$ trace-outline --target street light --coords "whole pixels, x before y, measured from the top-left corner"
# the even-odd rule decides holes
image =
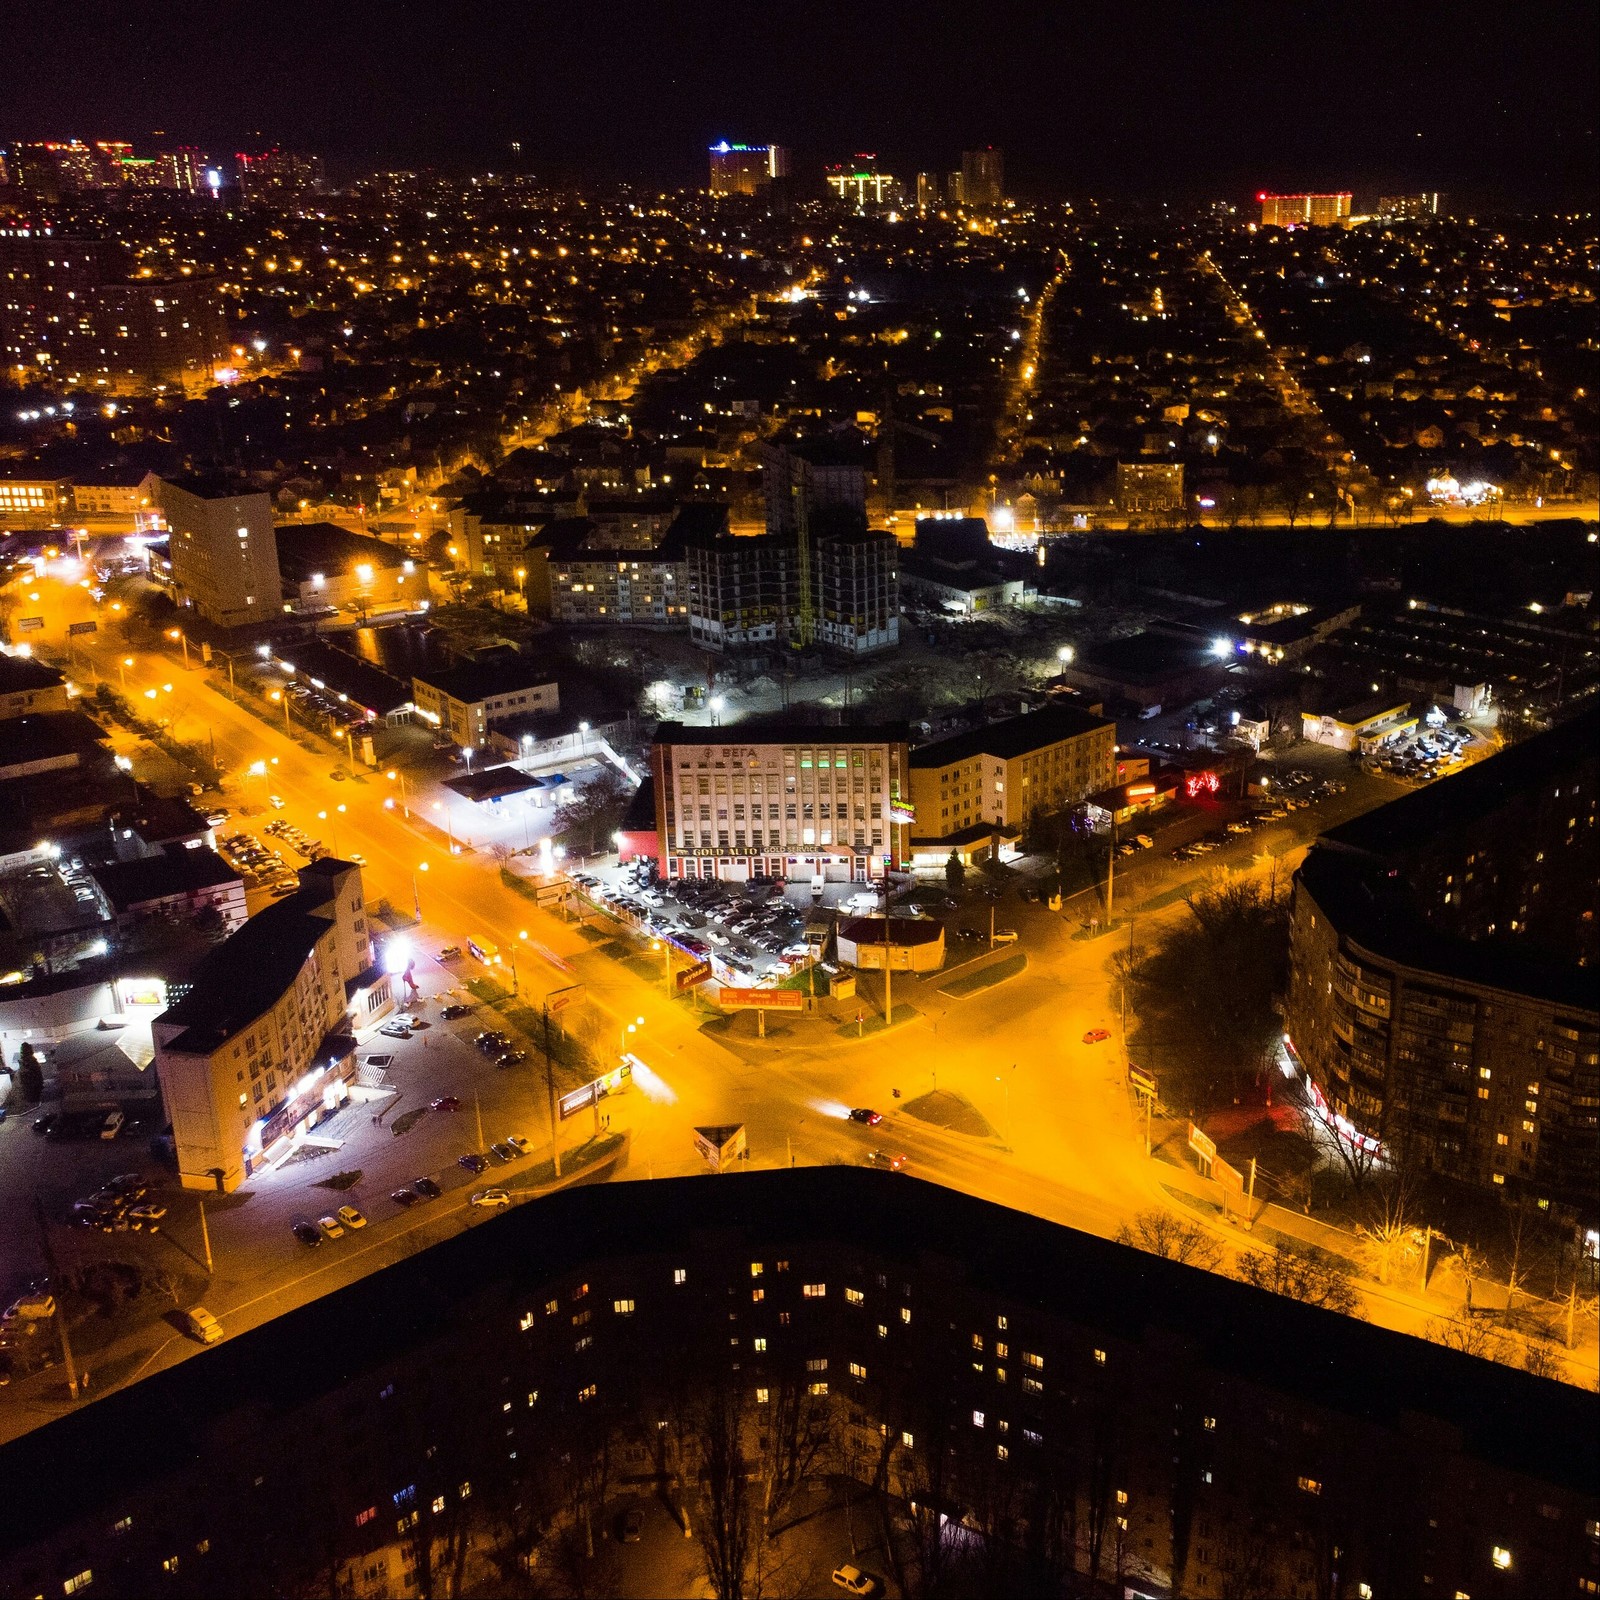
[[[134,658],[130,656],[122,658],[119,662],[119,677],[122,689],[126,692],[126,669],[134,665]]]
[[[290,722],[290,709],[288,699],[281,690],[273,690],[268,697],[274,702],[281,702],[283,706],[286,736],[292,738],[292,728]]]
[[[404,773],[396,769],[389,769],[386,774],[387,779],[391,782],[398,780],[400,784],[402,808],[405,816],[409,818],[408,790]],[[390,802],[392,807],[392,798]]]
[[[1057,652],[1058,660],[1063,668],[1070,664],[1075,658],[1075,649],[1069,645],[1062,645]]]
[[[580,735],[580,753],[586,754],[587,737],[591,724],[587,721],[580,721],[578,727]]]
[[[720,715],[725,706],[725,698],[721,695],[714,695],[710,701],[710,709],[712,716],[712,726],[720,726]]]
[[[468,776],[471,776],[471,765],[475,747],[471,745],[462,746],[461,753],[467,765]]]
[[[182,646],[185,671],[189,669],[189,661],[186,634],[180,629],[175,628],[168,631],[167,637],[180,642]]]

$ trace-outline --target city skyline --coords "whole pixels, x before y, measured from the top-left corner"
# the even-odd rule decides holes
[[[984,14],[985,52],[971,53],[960,9],[880,11],[869,48],[836,49],[845,23],[826,9],[730,22],[723,14],[665,22],[644,8],[604,24],[564,13],[541,18],[538,35],[492,6],[458,13],[446,48],[432,57],[426,95],[391,93],[412,71],[413,32],[386,12],[383,27],[361,9],[317,21],[316,50],[282,13],[232,18],[225,33],[203,7],[107,11],[104,28],[85,28],[70,82],[12,67],[0,68],[13,138],[149,138],[160,128],[177,141],[227,151],[277,145],[325,153],[339,170],[425,164],[528,171],[552,181],[585,178],[679,187],[701,183],[698,155],[709,143],[771,140],[793,148],[798,171],[874,148],[905,171],[940,170],[959,149],[990,145],[1007,150],[1008,174],[1019,192],[1042,199],[1091,195],[1150,200],[1245,199],[1258,190],[1448,191],[1477,206],[1579,204],[1593,192],[1599,146],[1584,62],[1600,44],[1593,8],[1553,5],[1505,30],[1487,4],[1457,8],[1448,37],[1418,17],[1374,7],[1343,10],[1339,22],[1281,27],[1268,8],[1158,13],[1151,28],[1129,31],[1109,7],[1047,22],[1005,8]],[[823,44],[825,67],[810,67],[807,41]],[[168,58],[194,61],[190,74],[168,70]]]

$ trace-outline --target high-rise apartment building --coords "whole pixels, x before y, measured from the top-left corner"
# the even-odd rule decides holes
[[[1263,226],[1342,226],[1347,224],[1351,211],[1351,192],[1282,194],[1260,193],[1256,196],[1261,208],[1261,222]]]
[[[1385,1146],[1392,1156],[1469,1184],[1572,1208],[1593,1222],[1600,1167],[1600,1017],[1593,979],[1600,900],[1600,713],[1588,712],[1499,755],[1330,830],[1313,848],[1295,877],[1286,1032],[1310,1081],[1312,1102],[1346,1139]]]
[[[180,608],[191,608],[220,627],[243,626],[281,616],[283,600],[269,495],[223,479],[190,479],[180,481],[160,480],[158,500],[171,531],[170,552],[175,598]]]
[[[866,517],[866,470],[859,457],[825,443],[788,446],[768,443],[760,447],[767,532],[795,534],[819,511],[840,511]]]
[[[907,776],[906,730],[900,726],[828,728],[803,724],[717,730],[666,722],[658,726],[652,758],[661,874],[667,878],[712,877],[742,881],[753,875],[863,882],[883,877],[902,856]]]
[[[1438,192],[1425,192],[1414,194],[1382,196],[1377,202],[1376,215],[1391,220],[1421,220],[1440,215],[1442,195]]]
[[[753,195],[776,179],[788,176],[789,168],[788,149],[774,144],[752,145],[730,143],[724,140],[709,148],[709,192],[714,196]]]
[[[934,172],[919,172],[916,177],[916,204],[920,212],[934,209],[940,204],[942,193],[942,186],[939,174]]]
[[[0,360],[12,380],[74,376],[92,361],[95,348],[95,312],[97,291],[106,278],[104,248],[99,242],[55,235],[47,228],[0,228]]]
[[[190,194],[198,194],[205,188],[208,159],[204,152],[192,147],[182,146],[160,154],[155,158],[161,175],[160,182],[162,187]]]
[[[973,210],[997,210],[1004,205],[1004,170],[1003,153],[990,147],[964,152],[962,159],[962,204]]]
[[[97,373],[116,389],[160,389],[190,382],[210,383],[226,352],[226,326],[216,280],[208,276],[164,279],[137,279],[101,285],[96,294],[94,321],[98,351]]]
[[[273,203],[293,203],[325,187],[325,169],[322,157],[273,148],[256,154],[238,153],[235,158],[237,178],[241,194],[247,201]]]

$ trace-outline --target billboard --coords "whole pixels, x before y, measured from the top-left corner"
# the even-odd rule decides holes
[[[719,986],[717,1003],[725,1009],[747,1009],[800,1011],[804,1009],[806,997],[800,990],[763,987],[747,987]]]
[[[675,972],[674,979],[677,991],[681,993],[709,979],[712,975],[712,967],[709,960],[703,960],[693,965]]]

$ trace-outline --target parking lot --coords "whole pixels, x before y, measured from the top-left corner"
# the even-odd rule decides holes
[[[572,874],[594,900],[656,938],[665,938],[696,960],[709,960],[718,979],[733,986],[777,983],[804,969],[812,953],[804,935],[814,907],[809,885],[786,886],[771,878],[755,878],[746,882],[694,879],[674,884],[658,881],[645,863],[632,863],[600,873]],[[836,904],[863,891],[862,885],[830,884],[828,899]]]

